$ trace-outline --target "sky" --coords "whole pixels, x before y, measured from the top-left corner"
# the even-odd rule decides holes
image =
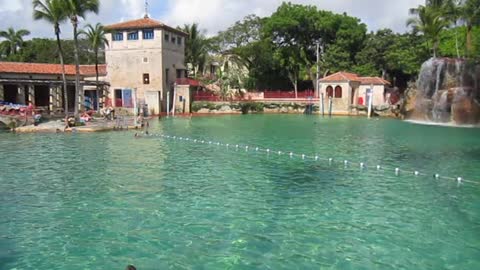
[[[174,27],[197,22],[207,35],[214,35],[219,31],[224,30],[247,15],[255,14],[261,17],[271,15],[283,1],[279,0],[149,0],[148,12],[150,17]],[[408,17],[409,8],[423,4],[426,0],[289,0],[293,3],[313,5],[320,9],[341,13],[345,12],[350,15],[361,19],[368,27],[369,31],[373,31],[383,28],[390,28],[397,32],[403,32],[407,31],[405,24]],[[32,17],[33,9],[32,0],[0,0],[0,30],[4,30],[10,27],[17,29],[28,29],[31,33],[30,38],[37,37],[53,38],[53,27],[44,21],[34,21]],[[99,15],[91,14],[87,15],[86,22],[93,24],[100,22],[104,25],[143,17],[145,10],[145,0],[100,0],[101,4]],[[61,26],[63,38],[71,38],[71,26],[67,22]]]

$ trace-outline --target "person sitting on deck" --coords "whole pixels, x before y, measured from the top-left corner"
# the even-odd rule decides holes
[[[90,115],[86,112],[84,112],[80,117],[80,121],[86,123],[84,122],[88,122],[92,120],[92,116]]]
[[[64,130],[67,130],[69,128],[75,127],[75,117],[71,116],[68,116],[68,114],[65,118],[65,126]]]
[[[111,107],[106,107],[108,108],[102,108],[100,111],[101,115],[105,118],[103,119],[113,120],[114,118],[115,109]]]

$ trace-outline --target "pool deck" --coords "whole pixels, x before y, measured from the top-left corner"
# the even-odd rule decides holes
[[[116,121],[109,121],[102,119],[96,119],[91,122],[87,122],[85,126],[81,126],[70,128],[64,129],[65,127],[64,121],[60,120],[55,121],[51,121],[44,123],[39,124],[38,126],[30,125],[16,128],[15,131],[17,133],[61,133],[76,132],[83,133],[102,132],[118,130],[122,130],[137,129],[141,127],[134,124],[133,118],[127,119],[119,125]]]

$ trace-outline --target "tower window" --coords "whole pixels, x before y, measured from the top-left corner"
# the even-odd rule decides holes
[[[143,84],[149,84],[150,82],[149,75],[150,74],[146,73],[144,74],[143,75]]]
[[[127,38],[129,40],[138,40],[138,31],[133,31],[135,32],[129,32]]]
[[[113,41],[122,41],[123,39],[123,32],[116,32],[112,34],[112,37]]]
[[[147,40],[152,39],[154,39],[154,30],[152,29],[147,29],[143,30],[143,39]]]

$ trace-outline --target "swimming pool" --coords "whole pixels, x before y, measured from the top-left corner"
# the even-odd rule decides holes
[[[480,184],[463,183],[402,173],[397,176],[390,170],[378,171],[372,168],[379,163],[384,167],[417,170],[423,173],[459,176],[480,183],[480,130],[416,125],[389,119],[369,120],[362,118],[326,118],[298,115],[247,115],[152,120],[150,133],[185,137],[208,141],[261,147],[279,151],[333,158],[333,163],[254,151],[210,144],[202,144],[159,137],[133,138],[134,131],[88,134],[21,134],[0,133],[0,209],[3,217],[0,223],[0,269],[122,269],[129,263],[141,269],[480,269]],[[343,160],[366,163],[364,171],[353,165],[345,167]]]

